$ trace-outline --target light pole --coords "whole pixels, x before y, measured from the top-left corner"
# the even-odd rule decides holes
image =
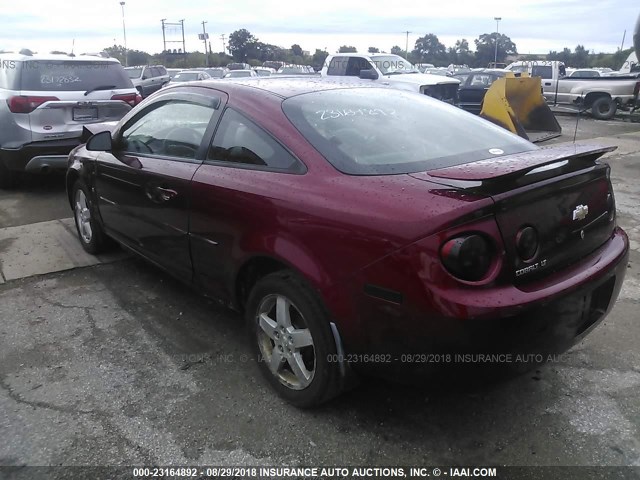
[[[125,66],[128,66],[128,53],[126,36],[125,15],[124,11],[125,1],[119,1],[120,4],[122,12],[123,33],[124,37],[125,61]]]
[[[496,32],[495,49],[494,64],[494,68],[496,68],[497,60],[498,47],[499,33],[499,22],[500,22],[502,18],[500,17],[493,17],[496,22]]]

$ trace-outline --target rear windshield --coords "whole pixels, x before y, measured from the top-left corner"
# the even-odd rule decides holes
[[[206,72],[213,78],[221,78],[224,76],[225,72],[223,69],[210,69]]]
[[[537,149],[535,145],[491,123],[455,107],[421,94],[381,88],[355,88],[330,90],[295,96],[283,101],[283,110],[291,122],[330,163],[343,173],[357,175],[397,174],[412,173],[457,165],[499,156]]]
[[[180,72],[173,77],[172,81],[178,82],[187,81],[198,80],[199,73],[197,72]]]
[[[22,61],[20,66],[21,90],[34,91],[85,91],[99,87],[108,87],[115,89],[133,88],[131,81],[126,74],[123,67],[119,63],[111,62],[69,61],[38,61]]]

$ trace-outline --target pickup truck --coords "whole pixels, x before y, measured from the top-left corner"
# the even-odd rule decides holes
[[[457,103],[457,94],[460,81],[456,79],[444,76],[420,73],[418,69],[405,59],[397,55],[389,54],[370,54],[345,53],[328,56],[321,71],[321,77],[352,77],[370,80],[394,88],[421,93],[452,104]]]
[[[566,76],[566,69],[564,63],[557,61],[530,61],[512,63],[506,68],[516,74],[527,73],[533,77],[541,77],[543,94],[548,104],[553,105],[565,105],[574,107],[581,110],[589,110],[594,118],[604,120],[613,118],[618,108],[625,109],[635,109],[640,89],[640,79],[634,76],[583,78],[574,78]]]

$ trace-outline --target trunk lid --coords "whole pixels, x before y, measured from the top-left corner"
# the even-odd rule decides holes
[[[491,195],[496,205],[495,215],[504,243],[512,282],[520,283],[535,279],[567,266],[597,249],[609,239],[615,227],[614,215],[615,207],[608,165],[596,162],[598,158],[616,147],[569,145],[542,149],[412,175],[418,178],[448,185],[456,188]],[[525,231],[529,226],[534,228],[538,246],[533,256],[523,254],[522,244]]]

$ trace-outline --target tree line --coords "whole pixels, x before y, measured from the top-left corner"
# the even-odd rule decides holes
[[[428,33],[416,40],[412,50],[408,52],[396,45],[390,48],[387,52],[405,57],[412,63],[429,63],[436,66],[465,65],[472,67],[485,67],[495,60],[497,42],[497,62],[508,63],[507,58],[513,58],[517,55],[519,60],[561,60],[568,66],[577,68],[594,67],[606,67],[618,70],[634,49],[620,50],[614,53],[591,53],[582,45],[577,45],[573,51],[566,47],[561,51],[551,51],[547,54],[537,55],[518,55],[517,46],[507,35],[495,33],[483,33],[473,41],[475,49],[471,49],[469,41],[465,39],[457,40],[453,46],[447,48],[434,33]],[[153,55],[139,50],[127,50],[127,61],[128,65],[163,64],[168,67],[187,68],[226,65],[231,62],[245,62],[256,67],[266,61],[276,61],[294,64],[310,65],[317,69],[321,68],[329,52],[317,48],[313,54],[303,51],[299,44],[294,44],[287,48],[263,42],[245,29],[239,29],[229,35],[228,47],[230,55],[225,52],[192,52],[185,54],[162,53]],[[115,45],[104,50],[125,64],[125,48]],[[353,52],[358,51],[354,46],[344,45],[338,49],[338,53]],[[367,53],[387,53],[386,49],[370,46]]]

